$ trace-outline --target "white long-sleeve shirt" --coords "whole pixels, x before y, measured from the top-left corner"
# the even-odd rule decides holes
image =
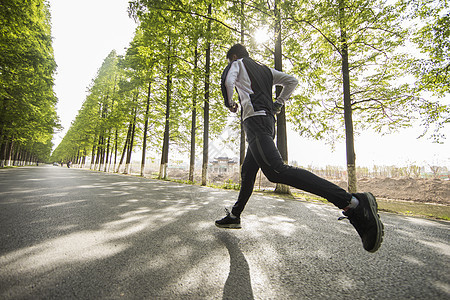
[[[225,106],[230,107],[235,105],[233,98],[234,89],[236,88],[239,98],[241,104],[243,121],[249,117],[261,115],[273,114],[272,87],[278,85],[283,87],[281,92],[276,101],[282,105],[286,102],[293,92],[299,82],[295,77],[260,64],[250,58],[246,57],[234,61],[227,66],[222,75],[222,93],[224,98]]]

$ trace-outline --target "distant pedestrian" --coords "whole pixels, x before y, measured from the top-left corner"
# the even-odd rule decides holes
[[[239,97],[244,129],[247,137],[248,147],[241,171],[241,188],[237,201],[224,218],[214,222],[220,228],[241,228],[240,216],[253,191],[256,175],[260,168],[268,179],[272,182],[284,184],[321,196],[340,208],[361,237],[364,249],[370,252],[376,252],[382,243],[383,235],[383,225],[378,214],[376,199],[371,193],[358,193],[353,195],[336,185],[306,170],[286,165],[274,143],[275,131],[275,116],[281,109],[299,83],[294,77],[256,62],[250,58],[244,45],[236,44],[229,49],[227,56],[229,63],[222,74],[221,87],[225,105],[232,112],[237,112],[238,104],[234,102],[233,97],[235,87]],[[272,89],[274,85],[283,86],[282,91],[274,103],[272,99]]]

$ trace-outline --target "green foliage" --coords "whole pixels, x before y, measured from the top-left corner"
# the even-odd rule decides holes
[[[118,104],[117,82],[120,75],[118,69],[118,58],[116,52],[112,51],[104,61],[95,78],[89,90],[89,93],[79,112],[68,131],[61,142],[52,154],[52,161],[62,161],[75,160],[77,155],[87,155],[89,150],[107,133],[123,123],[125,109]],[[99,146],[105,148],[104,143]]]
[[[0,156],[1,161],[18,158],[22,161],[39,161],[47,160],[50,154],[52,146],[51,140],[55,130],[60,128],[59,122],[55,108],[57,100],[53,92],[53,78],[56,68],[53,53],[49,10],[45,1],[41,0],[32,0],[24,1],[13,0],[2,2],[0,6],[0,140],[1,149]]]
[[[423,0],[405,1],[404,6],[407,12],[407,16],[411,21],[412,32],[411,37],[412,42],[416,44],[422,54],[421,56],[415,58],[412,65],[414,74],[418,77],[418,88],[430,91],[438,96],[443,96],[449,92],[450,80],[449,68],[450,62],[450,8],[448,1],[436,0]]]
[[[225,189],[236,190],[240,190],[240,184],[238,183],[234,183],[232,179],[227,179],[221,186],[221,188]]]
[[[160,5],[160,7],[151,7],[147,10],[142,7],[131,13],[141,21],[134,38],[124,57],[113,62],[111,54],[104,62],[93,82],[90,93],[71,128],[53,155],[56,160],[73,158],[77,156],[80,150],[86,155],[89,149],[101,147],[106,148],[107,144],[99,144],[105,134],[110,134],[117,130],[117,148],[125,145],[125,138],[128,126],[136,111],[136,138],[138,140],[143,137],[142,126],[144,122],[146,102],[150,85],[150,101],[148,137],[147,147],[157,152],[161,148],[166,124],[165,120],[168,115],[170,144],[180,151],[187,151],[190,140],[190,115],[193,108],[191,98],[194,89],[197,96],[195,107],[201,120],[204,98],[203,92],[204,64],[203,48],[206,42],[204,31],[206,24],[205,20],[185,13],[178,8],[166,9],[169,3],[153,1],[151,5]],[[223,59],[212,59],[211,99],[210,104],[212,108],[211,137],[217,136],[221,131],[227,115],[220,99],[219,79],[221,70],[224,66]],[[198,69],[193,69],[194,60],[198,60]],[[195,57],[194,52],[196,46],[201,53]],[[219,33],[222,29],[213,26],[213,31]],[[213,50],[223,51],[220,47],[213,45]],[[208,6],[202,5],[195,8],[201,10]],[[112,100],[111,94],[114,89],[115,95]],[[194,77],[198,78],[194,87]],[[198,138],[197,143],[202,141]]]
[[[450,8],[448,1],[434,0],[418,0],[412,1],[404,0],[402,8],[405,10],[405,16],[408,20],[411,28],[411,34],[409,38],[413,44],[417,47],[420,53],[412,57],[409,71],[416,79],[416,86],[419,91],[425,91],[436,97],[443,98],[448,97],[450,84],[450,73],[449,69],[450,63]],[[423,101],[418,110],[421,116],[421,120],[424,130],[423,137],[431,131],[430,136],[435,142],[442,143],[445,138],[443,131],[450,121],[450,103],[441,101],[432,101],[426,93],[427,100]]]
[[[243,41],[252,56],[263,63],[273,67],[276,21],[281,17],[281,34],[283,41],[283,69],[299,78],[300,84],[290,103],[286,106],[288,119],[302,135],[332,141],[344,136],[342,84],[342,47],[345,40],[349,55],[351,103],[356,132],[371,128],[383,134],[409,126],[417,120],[421,120],[425,131],[432,125],[435,129],[433,135],[436,140],[442,140],[444,128],[448,122],[448,107],[439,101],[428,100],[420,93],[425,90],[441,95],[447,94],[448,43],[448,9],[446,1],[399,1],[395,2],[360,0],[269,1],[181,0],[132,0],[127,13],[140,23],[124,57],[118,57],[114,51],[106,58],[90,88],[90,93],[72,126],[54,156],[61,159],[94,153],[94,149],[105,151],[110,145],[116,152],[127,145],[130,125],[135,124],[135,148],[142,143],[146,103],[150,86],[150,104],[147,148],[157,152],[161,151],[165,131],[169,134],[170,146],[181,152],[189,151],[191,138],[192,112],[196,112],[196,146],[202,145],[203,112],[205,97],[205,52],[209,42],[211,46],[210,90],[209,105],[211,110],[209,139],[213,139],[222,133],[225,127],[238,135],[238,118],[228,118],[228,112],[223,106],[220,93],[220,75],[226,63],[225,54],[230,45]],[[413,58],[405,49],[409,36],[428,57],[424,59]],[[260,28],[267,28],[270,38],[263,43],[254,40],[254,35]],[[414,20],[426,20],[423,26],[415,28],[406,26],[405,17],[410,23]],[[413,69],[420,81],[416,84],[404,75]],[[212,3],[212,14],[208,16],[208,6]],[[279,17],[276,13],[275,4],[281,13]],[[417,7],[405,13],[405,8]],[[230,121],[235,122],[229,126],[223,126]],[[236,140],[230,139],[234,147]]]
[[[329,1],[315,1],[299,4],[297,8],[291,8],[287,13],[287,21],[296,38],[292,39],[286,55],[299,62],[293,69],[302,80],[302,95],[294,98],[293,108],[288,107],[290,119],[302,134],[316,138],[327,138],[331,141],[344,136],[343,115],[341,44],[344,31],[349,58],[351,100],[355,130],[360,130],[371,127],[380,132],[391,131],[411,124],[411,115],[420,103],[412,87],[407,84],[400,84],[398,80],[407,57],[398,51],[403,44],[407,31],[401,27],[400,13],[394,6],[386,4],[382,1],[370,1],[355,0],[351,1],[339,1],[342,5]],[[339,17],[344,11],[344,17]]]

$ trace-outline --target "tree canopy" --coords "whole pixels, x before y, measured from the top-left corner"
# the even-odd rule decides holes
[[[219,79],[226,62],[225,53],[233,43],[244,42],[252,57],[269,66],[279,68],[296,76],[301,81],[291,101],[286,107],[286,118],[301,135],[332,141],[344,137],[348,140],[356,133],[369,128],[381,133],[389,133],[421,121],[425,130],[434,127],[431,137],[438,141],[444,141],[443,129],[448,122],[449,105],[436,97],[448,97],[448,1],[322,0],[304,1],[282,0],[265,1],[255,0],[213,0],[209,1],[187,0],[132,0],[128,12],[139,24],[132,42],[123,57],[113,52],[106,58],[90,88],[90,93],[71,128],[53,154],[54,159],[70,159],[79,161],[88,154],[95,168],[103,169],[114,161],[115,171],[123,163],[128,164],[134,149],[152,149],[161,155],[160,177],[165,177],[164,169],[168,162],[169,148],[195,155],[195,148],[201,148],[208,158],[208,139],[212,139],[226,129],[238,133],[238,126],[225,126],[230,119],[236,125],[238,118],[229,119],[220,99]],[[256,32],[265,31],[269,38],[264,41],[255,40]],[[348,154],[353,145],[351,140],[347,145]],[[413,53],[410,48],[419,49]]]
[[[3,164],[11,164],[11,161],[47,161],[52,149],[52,136],[60,127],[55,107],[57,100],[53,90],[56,65],[53,54],[50,16],[47,2],[43,0],[13,0],[0,2],[0,143],[1,147],[0,158]]]

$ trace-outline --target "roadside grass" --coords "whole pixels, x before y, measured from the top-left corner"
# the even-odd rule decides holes
[[[450,221],[450,206],[436,204],[430,203],[419,203],[410,201],[396,200],[377,197],[378,208],[380,212],[381,211],[399,214],[403,215],[421,217],[444,220]],[[320,197],[313,195],[305,193],[293,193],[292,198],[298,200],[310,202],[318,202],[333,205],[326,200]],[[278,194],[272,193],[276,196]]]
[[[377,201],[380,211],[392,212],[404,215],[413,216],[418,216],[430,218],[439,219],[450,221],[450,206],[448,206],[430,203],[419,203],[407,201],[385,199],[381,198],[377,198]]]

